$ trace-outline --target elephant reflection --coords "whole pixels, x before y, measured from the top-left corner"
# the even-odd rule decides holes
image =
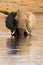
[[[29,50],[29,48],[32,44],[31,45],[32,35],[30,35],[26,37],[25,37],[22,35],[18,36],[20,37],[16,37],[7,39],[7,43],[8,53],[13,54],[19,53],[22,54],[27,54]]]

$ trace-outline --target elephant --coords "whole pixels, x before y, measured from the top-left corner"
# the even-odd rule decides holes
[[[6,12],[2,11],[1,12],[3,13],[7,15],[8,15],[5,22],[7,28],[10,29],[12,37],[15,33],[17,33],[19,34],[20,31],[18,30],[22,29],[24,32],[24,34],[31,34],[32,31],[35,26],[36,26],[37,22],[36,17],[33,13],[34,12],[30,12],[29,10],[22,8],[24,9],[20,9],[16,12],[11,12],[11,13],[4,11]]]

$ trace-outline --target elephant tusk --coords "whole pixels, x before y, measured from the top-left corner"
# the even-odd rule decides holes
[[[16,30],[12,32],[12,36],[16,31]]]
[[[29,31],[26,29],[27,34],[29,34]]]

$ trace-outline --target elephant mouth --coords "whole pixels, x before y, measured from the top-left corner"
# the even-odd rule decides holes
[[[20,29],[17,29],[12,32],[12,36],[18,36],[22,34],[20,33],[24,30]],[[24,35],[26,36],[30,34],[30,33],[26,28],[26,31],[24,31]]]

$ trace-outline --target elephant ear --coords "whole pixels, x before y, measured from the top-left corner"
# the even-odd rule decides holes
[[[37,22],[35,15],[32,13],[29,15],[29,25],[32,29],[33,28],[36,26]]]

